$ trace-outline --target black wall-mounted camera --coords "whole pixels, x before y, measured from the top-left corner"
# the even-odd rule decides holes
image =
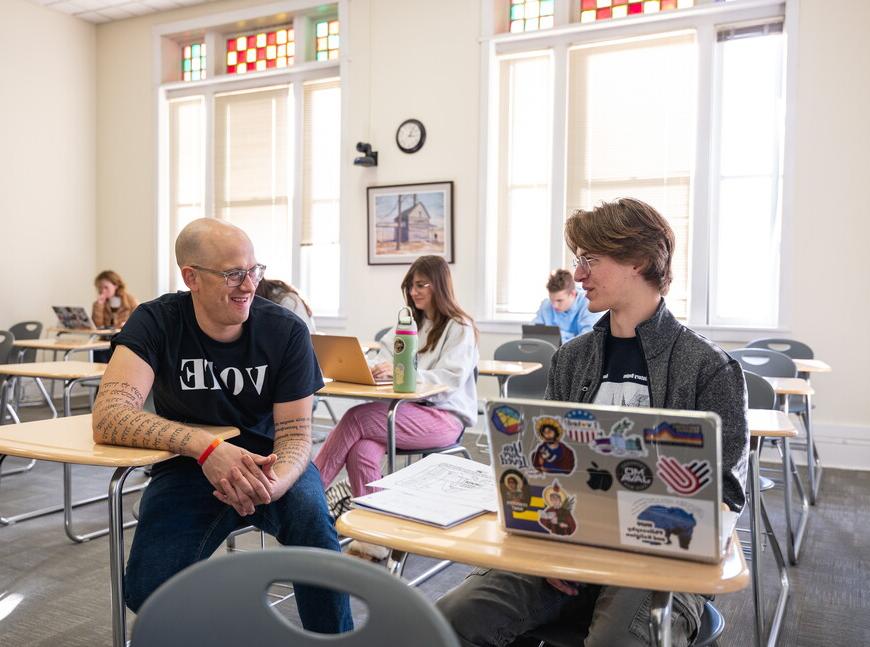
[[[362,142],[358,142],[356,145],[356,150],[364,155],[354,159],[352,164],[367,167],[378,166],[378,153],[372,150],[371,144]]]

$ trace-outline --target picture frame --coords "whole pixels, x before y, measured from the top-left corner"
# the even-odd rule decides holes
[[[442,255],[448,263],[454,263],[453,208],[453,181],[434,182],[367,187],[367,240],[369,265],[409,265],[421,255]]]

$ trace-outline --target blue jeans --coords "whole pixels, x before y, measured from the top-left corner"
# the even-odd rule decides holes
[[[183,569],[210,556],[225,540],[229,533],[241,525],[251,524],[274,536],[282,545],[316,547],[339,551],[337,536],[328,514],[319,473],[311,463],[294,485],[277,501],[256,507],[254,514],[241,518],[233,508],[218,501],[213,495],[213,488],[194,459],[177,458],[154,466],[151,482],[142,495],[139,520],[126,569],[125,601],[130,610],[137,611],[149,595],[164,582]],[[338,633],[351,630],[353,625],[348,594],[311,586],[295,585],[296,603],[303,626],[307,630],[322,633]]]

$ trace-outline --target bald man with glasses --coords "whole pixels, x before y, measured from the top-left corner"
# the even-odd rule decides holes
[[[94,406],[93,433],[95,442],[169,450],[180,456],[153,467],[152,480],[142,496],[139,521],[127,565],[126,604],[134,612],[157,587],[183,568],[210,556],[236,527],[252,524],[276,537],[281,544],[339,550],[336,533],[329,517],[317,468],[310,462],[312,397],[323,384],[306,325],[293,313],[254,294],[266,266],[257,263],[251,241],[241,229],[215,219],[202,218],[187,225],[178,236],[175,247],[177,262],[188,291],[168,294],[140,306],[113,341],[114,350]],[[304,628],[321,633],[338,633],[352,629],[348,595],[309,586],[296,586],[296,601]],[[241,436],[226,442],[217,441],[191,424],[236,426]],[[156,415],[143,411],[145,399],[153,390]]]

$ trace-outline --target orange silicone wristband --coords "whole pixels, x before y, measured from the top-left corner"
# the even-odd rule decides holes
[[[206,449],[202,453],[197,460],[199,465],[203,465],[207,459],[214,450],[223,440],[223,439],[219,437],[214,439]]]

